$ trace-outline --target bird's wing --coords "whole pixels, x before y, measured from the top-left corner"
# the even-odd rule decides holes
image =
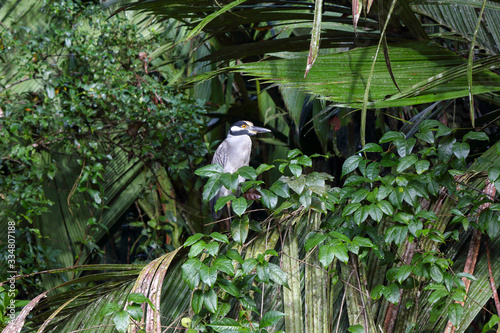
[[[219,164],[224,168],[227,162],[227,142],[224,140],[219,146],[216,150],[212,160],[212,164]],[[225,188],[221,188],[221,189],[213,199],[209,201],[212,216],[216,221],[222,214],[224,210],[223,208],[217,212],[213,209],[219,197],[226,195],[223,193]]]
[[[218,164],[222,166],[223,167],[226,165],[227,161],[227,142],[224,140],[219,146],[216,151],[214,155],[212,160],[212,164]]]

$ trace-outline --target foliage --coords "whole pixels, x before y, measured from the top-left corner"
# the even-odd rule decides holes
[[[45,2],[39,11],[47,17],[46,24],[10,29],[5,26],[0,29],[1,46],[4,51],[0,60],[3,67],[0,90],[1,115],[0,120],[0,188],[2,224],[14,220],[18,228],[16,252],[20,274],[29,274],[42,270],[86,262],[88,253],[97,256],[102,255],[101,247],[113,226],[145,189],[159,186],[157,176],[159,169],[168,171],[166,176],[188,187],[193,186],[191,168],[202,161],[207,151],[202,139],[204,106],[202,102],[193,100],[171,86],[161,70],[152,70],[150,55],[166,38],[160,25],[141,25],[130,16],[118,15],[112,18],[95,5],[68,0]],[[25,279],[24,293],[32,293],[40,276]],[[126,191],[129,184],[136,186],[134,191]],[[37,269],[30,264],[35,261],[40,262]],[[166,244],[158,239],[154,246]],[[159,238],[160,231],[150,237]],[[166,232],[163,228],[161,237],[165,238]],[[130,195],[125,200],[120,195]]]
[[[154,306],[148,298],[142,294],[138,293],[130,293],[127,297],[128,302],[124,302],[124,304],[121,304],[114,302],[107,303],[105,307],[101,310],[101,316],[113,315],[113,320],[115,327],[118,332],[122,333],[126,332],[128,327],[131,320],[139,321],[140,322],[143,316],[143,311],[141,307],[142,304],[147,303],[154,309]]]
[[[462,305],[466,295],[463,279],[476,280],[471,274],[455,272],[452,259],[443,248],[444,244],[458,241],[471,226],[496,240],[500,234],[500,216],[497,202],[485,208],[485,203],[491,203],[493,198],[468,183],[471,171],[466,168],[471,163],[470,147],[476,143],[490,140],[484,132],[470,132],[462,137],[438,121],[426,120],[421,123],[415,137],[406,137],[402,132],[387,132],[378,143],[369,143],[355,155],[347,159],[342,167],[343,186],[330,188],[328,184],[332,177],[327,174],[315,172],[304,173],[303,168],[312,166],[312,160],[297,150],[290,151],[286,160],[278,161],[281,178],[266,190],[256,176],[274,167],[263,164],[259,168],[243,167],[236,173],[247,180],[241,184],[243,193],[253,186],[262,196],[261,203],[271,211],[274,221],[289,221],[292,212],[303,209],[316,211],[324,215],[321,227],[308,233],[303,247],[308,256],[317,250],[319,263],[332,277],[356,263],[368,268],[370,260],[378,260],[379,265],[389,265],[385,275],[385,283],[378,284],[368,280],[367,285],[374,285],[367,291],[373,300],[383,297],[390,303],[398,304],[404,300],[403,293],[417,288],[420,293],[429,291],[426,302],[433,307],[431,321],[447,316],[455,327],[461,322],[463,312]],[[220,301],[212,290],[222,288],[219,297],[227,297],[226,293],[238,300],[241,292],[249,290],[248,286],[221,280],[220,274],[225,273],[231,281],[235,272],[230,259],[238,261],[246,274],[255,269],[260,281],[267,282],[259,260],[254,258],[244,260],[234,251],[216,259],[220,247],[218,243],[240,244],[245,248],[249,228],[263,232],[258,228],[251,228],[256,222],[250,220],[246,211],[251,204],[251,200],[230,196],[219,198],[216,207],[219,208],[231,200],[234,214],[244,217],[233,220],[231,224],[231,239],[219,234],[212,234],[207,243],[200,234],[191,237],[184,246],[190,246],[189,259],[184,265],[183,277],[193,290],[192,307],[198,315],[204,305],[206,310],[193,321],[192,329],[206,330],[205,326],[196,326],[204,315],[217,312]],[[205,200],[210,200],[222,185],[232,189],[231,176],[216,166],[210,165],[197,170],[197,174],[209,178],[203,194]],[[435,203],[443,192],[458,203],[448,213]],[[487,170],[486,180],[498,186],[500,168],[494,165]],[[410,299],[406,305],[417,313],[420,307]],[[360,324],[372,331],[372,323],[361,320]],[[337,260],[350,266],[332,265]],[[269,252],[257,255],[263,258]],[[253,310],[244,304],[244,308]]]
[[[269,262],[269,257],[279,255],[275,250],[269,249],[255,258],[243,259],[237,249],[237,245],[245,242],[248,231],[248,225],[242,227],[242,222],[239,220],[232,223],[233,240],[230,245],[228,237],[217,232],[211,233],[208,238],[202,234],[196,234],[187,239],[184,246],[190,248],[187,261],[182,266],[183,273],[182,277],[192,290],[191,307],[195,314],[189,324],[191,331],[216,331],[233,330],[249,332],[260,328],[259,332],[266,332],[264,328],[275,324],[284,314],[278,311],[266,312],[258,322],[251,319],[253,313],[259,313],[254,297],[263,292],[254,284],[261,283],[265,285],[273,282],[286,287],[286,275],[278,265]],[[234,320],[229,313],[234,306],[242,308],[238,316],[239,320]],[[211,241],[206,242],[203,238],[207,238]],[[223,245],[229,245],[225,248],[221,249]]]
[[[8,291],[5,287],[0,287],[0,328],[4,328],[7,324],[9,322],[18,316],[21,308],[25,306],[29,302],[17,299],[16,298],[17,294],[18,294],[16,290],[9,289]]]
[[[494,1],[484,1],[482,11],[476,12],[478,4],[473,1],[448,0],[438,3],[429,0],[409,1],[355,1],[349,2],[317,1],[313,11],[309,2],[283,1],[278,5],[267,0],[234,1],[222,8],[218,4],[200,0],[187,4],[182,1],[149,0],[133,4],[130,8],[164,19],[175,19],[185,23],[191,30],[184,40],[199,43],[193,36],[201,36],[202,43],[209,40],[210,50],[202,60],[218,63],[226,67],[200,73],[186,80],[188,84],[198,83],[208,79],[230,83],[230,76],[221,76],[228,70],[249,76],[244,89],[239,82],[241,101],[235,100],[248,110],[248,95],[254,94],[250,80],[257,78],[265,82],[266,86],[279,85],[276,89],[271,88],[268,95],[276,105],[271,105],[271,112],[261,108],[260,118],[267,120],[280,119],[275,122],[278,130],[292,138],[296,145],[307,147],[302,136],[307,136],[309,128],[306,123],[314,119],[311,125],[324,149],[329,133],[323,121],[334,116],[340,111],[332,106],[341,106],[355,111],[362,108],[358,122],[361,142],[372,141],[368,129],[372,126],[385,132],[384,127],[367,113],[367,108],[398,108],[388,111],[389,116],[409,120],[400,114],[405,111],[415,115],[413,107],[406,106],[462,97],[468,98],[464,106],[473,126],[477,116],[474,111],[474,96],[498,105],[499,74],[491,70],[498,66],[498,31],[489,27],[499,20],[500,6]],[[301,91],[329,102],[321,106],[323,119],[315,119],[318,112],[311,113]],[[232,107],[230,116],[239,111],[239,107]],[[281,122],[282,110],[289,118]],[[350,138],[350,145],[355,146],[356,142]]]
[[[2,120],[2,144],[9,149],[2,153],[4,170],[8,170],[10,177],[5,180],[2,193],[9,193],[4,199],[9,203],[20,202],[23,207],[27,207],[31,200],[36,200],[25,214],[26,220],[43,211],[33,209],[38,205],[46,206],[36,185],[47,175],[51,179],[56,171],[54,165],[43,160],[43,154],[34,154],[38,152],[64,153],[75,157],[83,166],[81,178],[76,191],[89,191],[95,207],[100,205],[99,189],[85,188],[86,184],[98,185],[98,179],[102,177],[105,164],[114,145],[120,146],[133,158],[168,161],[170,166],[175,166],[185,159],[185,151],[190,151],[194,158],[206,153],[198,138],[198,127],[201,118],[195,113],[202,110],[201,106],[189,101],[179,93],[165,85],[166,81],[158,72],[147,73],[147,55],[157,45],[159,36],[144,40],[138,36],[137,26],[123,19],[105,21],[105,15],[94,16],[95,8],[89,7],[84,14],[76,12],[75,4],[70,1],[64,9],[57,3],[46,9],[55,15],[50,25],[41,31],[30,31],[17,35],[10,31],[4,31],[3,39],[4,47],[9,48],[16,57],[13,61],[21,70],[18,77],[36,77],[43,85],[43,90],[27,94],[12,94],[10,90],[3,90],[2,101],[4,116]],[[96,35],[88,34],[86,22],[82,22],[75,27],[59,24],[65,20],[69,22],[76,15],[85,15],[89,20],[88,25],[99,30]],[[32,195],[27,187],[22,192],[14,190],[22,180],[27,184],[35,182]]]
[[[262,328],[290,332],[334,330],[355,332],[385,328],[387,318],[396,321],[396,331],[441,331],[449,320],[463,333],[488,301],[488,267],[499,284],[500,268],[480,257],[473,276],[461,275],[470,233],[478,229],[491,237],[493,258],[499,255],[498,201],[481,193],[487,180],[498,188],[498,141],[498,33],[494,28],[500,9],[495,1],[475,2],[471,0],[366,2],[315,2],[315,11],[308,2],[237,1],[222,5],[202,0],[191,2],[149,0],[135,3],[136,16],[123,11],[108,19],[85,1],[6,1],[0,9],[2,53],[0,83],[2,150],[0,188],[2,217],[33,224],[15,234],[34,241],[16,248],[23,275],[37,270],[23,265],[33,258],[43,258],[48,268],[100,259],[101,247],[118,226],[118,220],[135,202],[144,214],[135,223],[149,239],[138,246],[153,257],[182,244],[183,232],[209,231],[190,239],[184,254],[179,248],[151,262],[140,274],[133,290],[131,283],[118,283],[139,274],[120,271],[126,266],[100,267],[108,272],[77,278],[86,267],[64,270],[60,281],[51,278],[56,274],[32,275],[23,280],[47,290],[60,283],[59,295],[50,295],[28,319],[26,327],[47,327],[70,331],[98,327],[107,333],[115,329],[114,316],[99,316],[106,303],[122,304],[130,292],[143,293],[155,306],[146,305],[141,325],[127,325],[132,332],[146,324],[146,331],[174,330],[181,317],[188,331]],[[167,85],[200,73],[187,81],[190,95],[205,98],[216,111],[209,128],[238,119],[259,121],[272,128],[276,139],[267,139],[266,146],[254,144],[255,156],[263,152],[269,161],[280,160],[276,165],[241,169],[243,193],[251,188],[260,192],[260,203],[271,213],[263,224],[250,213],[251,200],[234,196],[218,199],[216,209],[230,202],[234,213],[229,235],[212,232],[213,225],[202,226],[205,214],[198,203],[201,184],[193,172],[207,150],[200,140],[203,107]],[[212,166],[197,171],[198,176],[210,176],[202,195],[209,200],[221,185],[235,190],[238,178]],[[279,262],[290,289],[278,287],[285,280],[266,272]],[[186,258],[198,270],[181,271],[179,262],[170,266],[170,260]],[[227,134],[220,125],[206,136],[211,143]],[[463,307],[455,301],[464,299],[464,282],[475,278]],[[305,154],[322,153],[336,158],[311,158],[289,148],[299,147]],[[119,323],[138,323],[119,308]],[[186,317],[187,291],[192,288],[191,313]],[[493,315],[482,331],[494,328],[499,318]],[[169,286],[163,288],[160,319],[160,291],[163,280]],[[464,134],[475,123],[481,131]],[[226,75],[220,68],[229,66],[235,71]],[[389,107],[368,113],[365,107]],[[32,301],[33,306],[46,296],[44,292]],[[262,282],[244,285],[245,278]],[[255,81],[243,71],[264,79]],[[410,104],[437,101],[430,106]],[[364,107],[361,113],[347,107]],[[320,95],[311,97],[298,89]]]

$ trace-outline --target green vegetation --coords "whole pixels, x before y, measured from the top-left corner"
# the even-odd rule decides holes
[[[472,0],[365,2],[236,1],[227,3],[146,0],[121,9],[78,0],[0,1],[0,226],[0,282],[0,324],[2,329],[15,317],[6,331],[193,332],[487,332],[498,330],[500,303],[492,295],[500,283],[500,208],[496,191],[500,186],[500,117],[499,36],[500,7],[496,1],[476,2]],[[245,119],[273,130],[273,135],[255,140],[251,165],[236,172],[246,180],[238,186],[236,175],[225,174],[218,165],[209,165],[212,151],[226,134],[226,124]],[[206,205],[222,185],[253,196],[231,195],[217,200],[216,210],[231,204],[230,229],[211,219]]]
[[[177,182],[187,189],[192,187],[192,169],[202,161],[207,151],[202,139],[204,106],[169,85],[160,70],[151,70],[148,56],[168,37],[156,30],[159,26],[141,27],[126,17],[115,17],[107,21],[108,13],[99,13],[98,7],[65,1],[48,3],[39,9],[50,18],[46,24],[35,29],[2,30],[2,48],[10,51],[3,54],[5,75],[0,100],[2,114],[0,126],[2,147],[0,194],[2,198],[2,225],[14,220],[17,224],[15,253],[17,260],[16,271],[21,275],[102,260],[104,253],[102,247],[123,221],[119,218],[138,200],[142,200],[144,209],[148,209],[151,192],[157,190],[165,207],[175,211],[166,199],[172,190],[172,182]],[[172,227],[175,214],[154,224],[150,222],[144,229],[149,241],[141,246],[154,250],[153,257],[165,253],[167,249],[166,237],[178,237],[183,227]],[[48,278],[34,275],[24,278],[18,286],[23,297],[30,297],[78,275]],[[2,277],[6,278],[7,262],[2,256]]]
[[[240,307],[259,314],[254,302],[260,297],[256,292],[254,301],[249,301],[239,293],[248,289],[242,282],[252,279],[265,284],[271,281],[284,286],[283,293],[293,299],[300,295],[301,282],[297,280],[286,282],[284,272],[274,264],[263,260],[266,255],[278,255],[274,248],[279,247],[284,271],[296,270],[318,284],[323,278],[330,282],[333,294],[339,299],[343,287],[347,300],[350,330],[355,331],[359,325],[376,333],[378,309],[384,304],[378,301],[382,296],[388,302],[398,305],[404,301],[400,326],[433,330],[448,319],[455,326],[460,326],[463,319],[476,312],[455,302],[465,302],[467,292],[462,278],[482,282],[487,289],[488,275],[487,271],[473,275],[456,271],[455,263],[465,260],[464,255],[441,247],[450,242],[463,243],[471,227],[492,238],[497,247],[500,230],[499,203],[483,208],[492,198],[476,188],[486,180],[482,175],[472,176],[465,163],[470,151],[470,143],[489,140],[485,132],[470,132],[458,141],[449,128],[434,120],[424,120],[414,138],[407,138],[400,132],[388,132],[376,143],[367,144],[359,153],[347,159],[342,168],[342,176],[346,178],[342,187],[331,187],[327,185],[333,178],[328,174],[315,172],[303,173],[303,168],[312,166],[312,159],[293,149],[278,167],[283,176],[266,190],[260,182],[255,182],[257,175],[269,167],[262,165],[256,170],[250,167],[242,167],[237,173],[248,180],[241,188],[255,187],[262,195],[261,203],[274,213],[264,224],[266,230],[276,231],[275,223],[288,236],[281,241],[268,235],[265,251],[245,260],[234,256],[234,249],[219,254],[219,244],[229,243],[227,237],[221,238],[212,235],[208,244],[200,233],[188,239],[184,246],[190,246],[189,259],[183,266],[183,278],[194,291],[192,305],[194,313],[192,328],[219,332],[218,325],[224,325],[234,331],[251,331],[262,327],[263,316],[260,324],[240,315],[240,322],[232,320],[234,313],[223,319],[219,308],[226,307],[229,313],[228,298],[240,303]],[[334,326],[328,311],[337,299],[331,299],[315,286],[305,282],[305,294],[315,294],[320,317],[328,316],[309,326],[309,331],[331,331]],[[286,332],[299,330],[309,317],[287,302],[268,301],[285,313],[273,313],[276,320],[285,314]],[[253,229],[245,214],[243,219],[232,220],[230,247],[247,246],[248,229]],[[495,147],[489,153],[492,158],[485,166],[489,182],[498,184],[500,169],[497,165],[500,155]],[[250,205],[251,201],[231,196],[218,199],[218,206],[232,198],[234,214],[241,216]],[[308,265],[319,272],[307,274],[308,266],[299,270],[295,256],[287,258],[292,247],[304,252]],[[198,174],[221,180],[227,175],[211,165],[197,170]],[[367,316],[351,321],[359,312],[359,304],[366,304]],[[208,201],[225,182],[221,181],[219,185],[204,194]],[[240,263],[235,273],[230,258]],[[351,288],[337,284],[340,279]],[[379,274],[369,274],[370,270],[377,270]],[[240,211],[240,199],[245,203]],[[314,274],[323,275],[319,280]]]

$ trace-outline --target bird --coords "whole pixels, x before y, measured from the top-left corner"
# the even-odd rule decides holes
[[[254,126],[252,122],[243,120],[233,123],[228,132],[226,139],[220,144],[216,150],[212,160],[212,164],[217,164],[221,165],[225,173],[234,173],[241,167],[249,165],[252,147],[252,142],[250,137],[258,134],[259,133],[268,133],[272,131],[265,128]],[[223,211],[222,209],[217,212],[214,208],[218,198],[233,194],[232,191],[223,186],[219,191],[214,198],[209,201],[213,219],[216,220],[222,215]],[[238,182],[240,183],[244,181],[244,177],[238,176]],[[229,208],[230,208],[228,204],[228,213],[230,213]]]

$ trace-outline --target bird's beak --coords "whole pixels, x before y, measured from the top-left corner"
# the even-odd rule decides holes
[[[249,128],[249,132],[250,131],[256,134],[259,133],[268,133],[272,131],[270,130],[265,128],[254,126],[253,126]]]

